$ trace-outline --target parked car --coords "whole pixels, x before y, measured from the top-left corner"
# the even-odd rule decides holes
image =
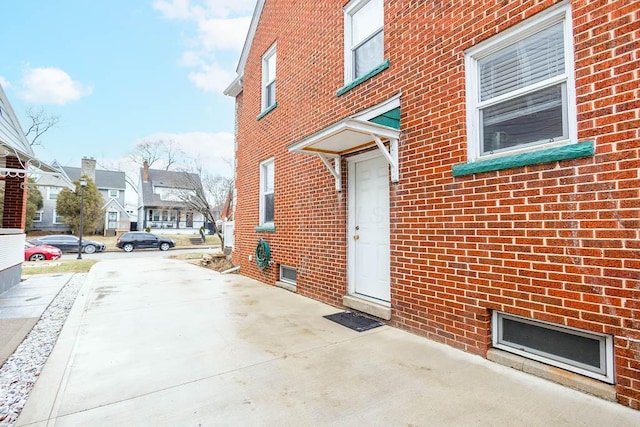
[[[35,238],[29,240],[29,243],[40,246],[41,245],[48,245],[57,247],[63,252],[78,252],[79,238],[71,235],[48,235]],[[83,239],[82,242],[82,252],[89,254],[103,251],[107,248],[104,243]]]
[[[126,252],[130,252],[136,249],[153,248],[157,248],[163,251],[165,251],[171,248],[175,247],[175,243],[172,239],[162,238],[152,233],[144,232],[128,232],[119,237],[117,240],[116,246]]]
[[[60,249],[56,247],[48,245],[42,245],[38,246],[28,242],[25,242],[24,249],[24,261],[34,261],[55,260],[61,257],[62,253]]]

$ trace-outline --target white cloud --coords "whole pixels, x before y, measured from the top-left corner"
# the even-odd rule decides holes
[[[64,71],[58,68],[51,67],[39,68],[31,68],[27,66],[24,72],[21,80],[22,88],[18,95],[22,99],[28,102],[36,104],[50,104],[63,105],[69,102],[75,101],[92,93],[92,88],[79,82],[75,81]]]
[[[255,0],[156,0],[153,4],[154,8],[162,13],[165,18],[170,19],[193,19],[197,20],[212,17],[220,17],[225,18],[231,15],[250,13],[255,5]]]
[[[250,23],[252,10],[255,5],[255,0],[156,0],[153,4],[154,9],[158,10],[165,19],[186,21],[194,23],[193,33],[187,36],[187,42],[189,50],[185,51],[179,61],[180,65],[194,69],[189,73],[189,77],[196,86],[208,92],[220,92],[233,80],[235,64],[222,64],[219,59],[222,52],[238,52],[242,49]]]
[[[234,138],[233,133],[225,132],[210,133],[204,132],[172,133],[159,132],[142,137],[137,140],[136,144],[141,142],[161,140],[174,142],[180,150],[184,152],[188,157],[195,160],[206,170],[213,175],[233,176]],[[162,167],[162,165],[154,165],[154,167]]]
[[[12,86],[11,85],[9,81],[4,78],[5,77],[0,76],[0,85],[5,89],[6,89]]]
[[[185,67],[195,67],[203,65],[202,60],[198,52],[191,51],[187,51],[182,54],[182,56],[180,60],[180,64]]]
[[[247,33],[251,17],[242,17],[223,19],[212,19],[202,20],[198,22],[199,36],[199,42],[205,51],[222,50],[235,50],[239,51],[242,49]]]
[[[215,93],[223,91],[235,77],[233,74],[223,69],[218,64],[212,63],[214,64],[200,66],[199,71],[189,73],[188,77],[196,86],[206,92],[210,92]]]
[[[191,18],[192,14],[190,4],[190,0],[178,0],[168,1],[161,0],[153,2],[153,7],[161,12],[165,18],[170,19],[187,19]]]

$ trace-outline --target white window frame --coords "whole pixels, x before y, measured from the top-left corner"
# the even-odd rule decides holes
[[[259,208],[259,225],[273,225],[275,221],[265,221],[265,209],[264,196],[270,194],[274,194],[275,190],[275,165],[274,158],[270,158],[260,163],[260,175]],[[274,189],[268,193],[265,189],[266,184],[267,180],[266,174],[268,170],[269,165],[271,165],[271,169],[273,172],[273,177]],[[274,197],[274,217],[275,215],[275,195]]]
[[[353,0],[344,7],[344,73],[344,79],[345,85],[355,80],[355,65],[353,47],[352,20],[354,15],[365,5],[372,0]],[[371,34],[376,34],[382,30],[382,36],[383,56],[384,58],[384,1],[382,1],[382,27]]]
[[[42,222],[43,215],[43,211],[41,210],[37,211],[36,210],[33,220],[33,222]]]
[[[277,73],[277,45],[275,44],[269,48],[262,57],[262,111],[264,111],[275,105],[277,97],[277,89],[276,85]],[[268,86],[272,84],[274,85],[273,96],[272,102],[268,103]],[[269,69],[268,63],[272,58],[275,62],[274,71],[274,75],[270,76],[268,71]]]
[[[57,198],[62,189],[59,187],[48,187],[47,190],[47,199],[50,200],[57,200]],[[51,197],[54,196],[56,197]]]
[[[114,222],[115,223],[115,227],[113,228],[118,228],[118,224],[120,220],[120,215],[118,211],[107,211],[106,216],[106,221],[107,229],[112,229],[110,226],[109,228],[110,222]],[[115,214],[115,220],[113,220],[113,221],[109,218],[110,214]]]
[[[469,162],[539,150],[573,143],[577,143],[577,115],[574,64],[573,37],[571,9],[570,4],[564,1],[513,27],[469,49],[465,53],[466,90],[468,149],[468,158]],[[506,150],[496,153],[481,155],[480,108],[544,88],[554,86],[561,82],[566,84],[566,104],[567,130],[568,138],[545,143],[533,144]],[[560,75],[484,102],[480,102],[480,93],[478,61],[489,55],[531,36],[559,22],[563,22],[565,61],[565,73]]]
[[[63,222],[59,221],[58,218],[57,210],[54,209],[53,211],[52,222],[54,224],[63,224]]]
[[[296,274],[296,278],[297,276],[297,270],[293,267],[288,266],[280,264],[279,279],[282,282],[287,283],[292,285],[296,285],[298,281],[285,278],[283,275],[283,268],[286,269],[293,270]]]
[[[115,189],[110,189],[109,192],[109,198],[114,198],[114,199],[119,197],[119,190]],[[115,196],[113,195],[115,192]]]
[[[492,318],[492,343],[494,347],[512,353],[572,372],[612,384],[614,383],[614,362],[613,337],[610,335],[595,333],[565,326],[557,325],[551,323],[519,317],[496,311],[494,311]],[[514,321],[531,324],[540,327],[548,329],[599,340],[601,342],[602,360],[605,367],[602,373],[596,372],[587,368],[581,367],[579,362],[572,362],[553,355],[548,355],[528,349],[520,345],[514,346],[502,340],[502,319],[508,319]]]

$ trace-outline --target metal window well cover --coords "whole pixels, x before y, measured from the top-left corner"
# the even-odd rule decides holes
[[[370,318],[353,312],[346,311],[324,316],[323,317],[356,331],[360,332],[375,328],[384,325],[384,323],[375,319]]]

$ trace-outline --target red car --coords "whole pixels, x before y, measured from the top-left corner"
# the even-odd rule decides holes
[[[24,251],[24,255],[25,261],[32,261],[55,260],[60,258],[62,254],[59,248],[53,246],[47,245],[43,245],[37,246],[31,243],[25,242]]]

